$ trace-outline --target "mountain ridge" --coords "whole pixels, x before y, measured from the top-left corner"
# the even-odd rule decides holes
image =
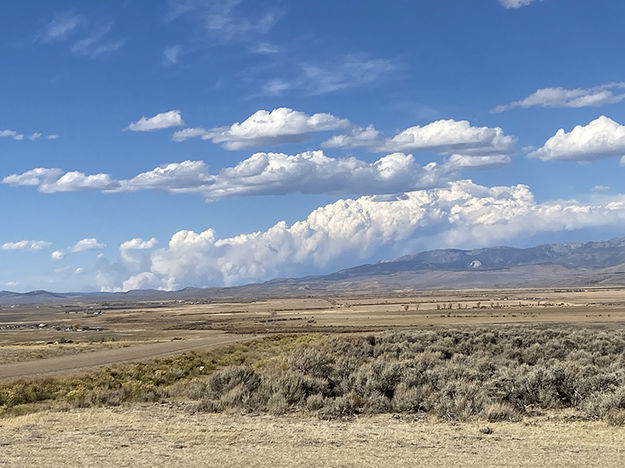
[[[235,287],[189,287],[176,291],[144,290],[110,293],[97,292],[83,293],[59,293],[39,290],[22,293],[0,290],[0,305],[22,305],[85,301],[189,300],[198,299],[242,298],[311,295],[327,293],[335,294],[362,291],[374,292],[383,290],[472,288],[479,287],[581,286],[610,284],[625,285],[625,237],[620,237],[604,241],[574,242],[554,244],[546,244],[525,248],[501,246],[465,250],[461,249],[436,249],[399,257],[394,260],[360,265],[324,275],[277,279]]]

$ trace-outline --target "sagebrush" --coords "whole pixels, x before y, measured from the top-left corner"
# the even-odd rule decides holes
[[[0,386],[0,404],[5,410],[43,401],[58,401],[77,406],[116,405],[131,401],[152,402],[166,399],[195,400],[197,410],[216,412],[233,409],[245,411],[281,413],[302,411],[315,413],[322,418],[336,418],[362,413],[406,413],[431,414],[451,419],[517,420],[525,415],[547,410],[573,409],[588,418],[601,418],[613,424],[625,424],[625,329],[577,329],[570,327],[543,328],[528,326],[503,328],[418,330],[326,338],[320,335],[275,336],[202,354],[190,353],[149,363],[128,365],[71,378],[42,379]]]

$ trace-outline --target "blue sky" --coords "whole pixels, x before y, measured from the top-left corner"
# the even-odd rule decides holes
[[[1,90],[0,125],[0,289],[109,290],[243,284],[278,277],[321,273],[426,249],[602,239],[624,234],[625,200],[622,178],[625,166],[625,66],[622,58],[624,3],[614,0],[463,0],[303,2],[201,1],[52,2],[34,1],[3,4],[0,25]]]

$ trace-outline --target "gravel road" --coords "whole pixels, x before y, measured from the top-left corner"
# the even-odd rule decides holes
[[[90,369],[114,364],[143,361],[183,352],[192,351],[258,338],[258,335],[238,335],[215,332],[201,338],[195,338],[156,343],[135,345],[123,348],[102,350],[68,356],[64,356],[0,365],[0,380],[9,380],[26,377],[71,373],[86,369]]]

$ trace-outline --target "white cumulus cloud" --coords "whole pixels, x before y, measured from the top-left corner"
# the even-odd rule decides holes
[[[282,221],[266,230],[220,239],[212,228],[201,232],[183,230],[174,234],[166,247],[155,250],[151,255],[148,268],[127,278],[122,285],[122,289],[151,288],[174,289],[192,285],[231,285],[314,272],[322,272],[353,265],[359,261],[404,254],[428,248],[483,246],[545,232],[554,232],[594,227],[622,225],[625,220],[625,196],[602,197],[586,203],[569,200],[537,203],[527,185],[484,187],[468,181],[457,181],[444,188],[409,192],[393,196],[367,196],[356,199],[341,200],[314,210],[307,218],[290,225]]]
[[[625,155],[625,127],[605,116],[601,116],[585,126],[578,125],[568,133],[562,128],[558,130],[554,136],[548,139],[542,147],[529,153],[527,157],[540,159],[546,161],[566,161],[589,162],[599,159],[621,156]]]
[[[115,181],[107,174],[102,174],[86,175],[82,172],[72,171],[64,174],[56,180],[43,183],[39,185],[39,190],[44,193],[70,192],[82,190],[101,191],[109,191],[119,186],[119,183]]]
[[[417,188],[439,186],[447,181],[450,176],[434,162],[421,167],[414,159],[412,155],[400,153],[389,154],[372,163],[364,162],[353,157],[336,159],[328,157],[321,151],[310,151],[294,155],[288,155],[281,153],[257,153],[233,167],[224,169],[213,179],[213,183],[203,188],[202,193],[209,200],[235,196],[262,195],[269,195],[293,193],[327,193],[338,194],[391,193],[405,190],[401,187]]]
[[[157,243],[157,238],[152,238],[148,240],[144,240],[140,238],[134,238],[130,240],[123,242],[120,246],[120,251],[135,250],[141,250],[150,249],[154,247]]]
[[[271,111],[259,110],[241,123],[237,122],[229,126],[209,129],[195,128],[184,129],[175,133],[173,137],[174,141],[181,141],[195,137],[211,140],[214,144],[222,144],[225,149],[236,150],[255,147],[261,145],[273,145],[281,143],[301,141],[308,133],[340,129],[349,127],[349,120],[341,119],[327,113],[308,114],[288,108],[278,108]]]
[[[60,260],[64,258],[65,254],[65,252],[61,250],[56,250],[51,253],[51,258],[54,260]]]
[[[74,253],[92,249],[101,249],[106,247],[106,244],[100,242],[94,238],[87,238],[80,240],[75,244],[67,250]]]
[[[120,246],[120,255],[122,263],[119,266],[123,277],[123,274],[138,274],[150,266],[150,250],[154,248],[157,244],[157,239],[153,237],[147,240],[140,238],[136,238],[123,242]],[[117,276],[120,277],[119,273]]]
[[[435,121],[423,126],[414,126],[406,129],[386,141],[381,145],[380,149],[386,151],[429,151],[447,155],[458,154],[482,156],[492,154],[507,154],[512,152],[516,141],[514,137],[506,135],[500,127],[474,127],[467,120],[459,121],[450,119]]]
[[[45,193],[71,192],[74,191],[111,191],[119,187],[120,183],[114,180],[107,174],[100,173],[100,174],[87,175],[81,172],[76,171],[72,171],[64,173],[61,169],[55,168],[36,168],[20,174],[14,174],[4,177],[2,183],[14,186],[32,186],[37,187],[40,192]]]
[[[137,132],[150,131],[158,130],[167,128],[183,126],[184,124],[180,110],[171,110],[171,111],[160,113],[152,117],[147,117],[143,116],[137,121],[129,124],[126,129]]]
[[[622,92],[625,88],[625,82],[615,82],[589,88],[566,89],[561,87],[549,88],[543,88],[536,91],[522,100],[513,102],[509,104],[496,106],[491,112],[497,113],[516,108],[540,107],[563,108],[598,107],[608,104],[618,103],[625,99],[625,92]],[[622,90],[619,92],[614,92],[617,90]]]
[[[36,168],[20,174],[15,174],[4,177],[2,182],[9,185],[18,186],[38,186],[56,181],[62,176],[63,172],[61,169],[55,168]]]
[[[68,253],[75,253],[82,252],[88,250],[97,250],[105,248],[107,244],[100,242],[94,238],[85,238],[78,241],[73,245],[63,250],[56,250],[52,252],[51,257],[54,260],[60,260],[64,258]]]

